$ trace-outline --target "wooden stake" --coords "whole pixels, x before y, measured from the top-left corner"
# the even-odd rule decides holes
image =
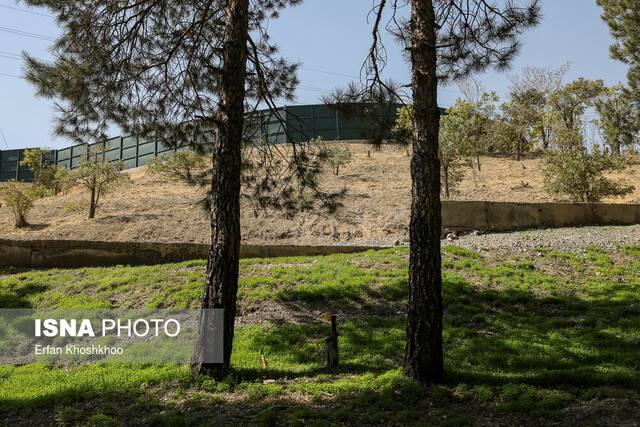
[[[331,336],[325,338],[325,356],[327,369],[331,370],[337,368],[339,365],[338,335],[337,330],[337,324],[336,315],[330,315],[331,325]]]

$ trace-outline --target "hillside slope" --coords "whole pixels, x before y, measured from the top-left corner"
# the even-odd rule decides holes
[[[331,216],[321,212],[304,212],[289,220],[280,212],[255,210],[249,202],[243,202],[242,221],[243,241],[247,243],[316,244],[349,243],[389,244],[407,239],[410,198],[409,158],[404,149],[389,146],[368,156],[369,145],[353,144],[354,162],[343,169],[337,178],[329,170],[322,178],[328,188],[338,189],[347,186],[348,193],[343,202],[345,206],[335,215]],[[202,196],[199,190],[160,178],[147,176],[145,167],[127,172],[134,178],[131,184],[104,198],[94,220],[87,220],[83,205],[87,199],[87,194],[77,189],[65,196],[51,197],[38,201],[29,218],[32,227],[24,230],[13,230],[10,210],[0,207],[0,238],[105,240],[110,241],[153,241],[208,242],[209,235],[207,219],[196,203]],[[453,200],[528,201],[553,201],[543,190],[542,158],[532,155],[520,162],[503,158],[482,158],[482,171],[468,169],[458,194],[453,196]],[[640,165],[633,165],[623,172],[615,175],[636,186],[637,190],[626,198],[609,200],[615,202],[640,202]]]

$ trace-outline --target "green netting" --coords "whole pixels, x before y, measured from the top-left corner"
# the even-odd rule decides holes
[[[245,135],[254,143],[267,141],[273,144],[281,144],[289,142],[305,142],[318,137],[328,140],[345,139],[364,139],[375,125],[367,114],[363,113],[365,106],[355,108],[352,114],[347,115],[331,106],[320,104],[316,105],[290,106],[281,108],[275,112],[269,110],[257,111],[247,116]],[[87,152],[100,152],[99,158],[108,161],[123,160],[125,168],[133,168],[147,163],[157,155],[170,155],[177,150],[162,140],[158,141],[131,136],[111,138],[102,143],[90,145],[82,144],[51,152],[50,160],[60,167],[73,168],[78,166],[81,160],[87,156]],[[0,151],[0,182],[11,179],[32,180],[32,175],[29,169],[19,165],[23,150]],[[399,106],[394,105],[380,109],[376,122],[386,118],[389,130],[394,122]],[[212,134],[210,132],[199,136],[193,140],[200,144],[212,144]],[[184,146],[177,151],[189,149]]]

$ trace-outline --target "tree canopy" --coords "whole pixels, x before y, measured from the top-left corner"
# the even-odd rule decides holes
[[[640,100],[640,3],[635,0],[597,0],[597,2],[603,9],[602,18],[608,25],[615,41],[610,50],[613,58],[621,61],[629,66],[628,77],[628,84],[631,94],[636,100]]]

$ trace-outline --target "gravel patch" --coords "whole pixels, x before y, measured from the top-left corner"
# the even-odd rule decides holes
[[[640,224],[631,226],[611,226],[568,228],[533,230],[504,233],[472,234],[461,236],[449,243],[478,251],[488,251],[493,250],[504,251],[525,252],[539,248],[555,249],[562,251],[570,251],[583,250],[591,245],[605,249],[614,249],[620,246],[634,245],[640,247]]]

